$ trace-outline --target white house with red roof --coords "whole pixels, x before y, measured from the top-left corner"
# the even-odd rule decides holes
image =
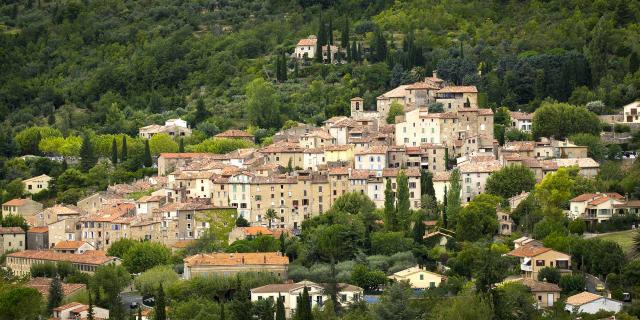
[[[626,202],[624,197],[617,193],[614,192],[610,193],[590,193],[582,194],[570,200],[570,208],[569,217],[573,219],[580,218],[593,223],[597,223],[608,220],[611,218],[615,211],[615,207],[623,204]]]
[[[89,306],[78,302],[72,302],[53,309],[52,319],[58,320],[79,319],[87,319],[89,311]],[[95,306],[93,306],[93,316],[95,320],[102,319],[109,319],[109,310]]]
[[[299,60],[306,59],[312,59],[315,57],[317,41],[316,37],[311,34],[308,38],[304,38],[299,40],[294,51],[294,57]]]

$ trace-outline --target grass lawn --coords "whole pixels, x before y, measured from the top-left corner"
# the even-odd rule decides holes
[[[635,233],[636,235],[637,230],[627,230],[625,231],[615,232],[603,235],[597,237],[604,240],[609,240],[618,243],[626,254],[629,255],[633,247],[633,240]]]

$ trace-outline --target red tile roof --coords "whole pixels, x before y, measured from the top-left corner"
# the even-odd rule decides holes
[[[317,42],[317,39],[315,38],[303,38],[302,40],[301,38],[297,44],[297,46],[316,46]]]
[[[48,231],[48,227],[46,226],[42,227],[33,227],[29,228],[28,232],[31,233],[47,233]]]
[[[216,135],[215,136],[215,137],[228,138],[234,138],[243,137],[241,138],[247,137],[251,138],[255,137],[251,134],[245,131],[241,130],[228,130],[223,132]]]
[[[478,91],[476,86],[447,86],[436,92],[439,93],[477,93]]]
[[[0,227],[0,234],[24,234],[25,232],[22,228],[18,227]]]
[[[289,265],[289,259],[287,256],[283,256],[278,252],[266,252],[264,253],[219,253],[199,254],[185,258],[184,261],[187,266],[199,266],[203,265],[216,266],[251,265]]]
[[[534,257],[546,252],[551,251],[551,249],[549,248],[536,246],[526,245],[528,246],[523,246],[513,250],[507,254],[511,256],[518,257]]]
[[[70,240],[68,241],[61,241],[55,244],[54,249],[61,249],[63,250],[76,249],[80,248],[86,242],[82,241],[74,241]]]
[[[97,265],[101,265],[118,258],[116,258],[107,256],[103,251],[88,251],[82,254],[62,253],[51,251],[24,250],[23,251],[11,253],[7,255],[8,257],[21,258],[50,261],[68,261],[74,263]]]

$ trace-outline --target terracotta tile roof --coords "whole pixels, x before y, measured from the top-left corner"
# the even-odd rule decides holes
[[[172,245],[171,246],[172,248],[181,249],[187,248],[189,245],[195,242],[195,240],[178,240]]]
[[[532,151],[535,149],[535,145],[536,145],[535,141],[508,141],[510,142],[506,142],[503,148],[504,151],[516,152],[527,151]]]
[[[13,199],[8,201],[4,203],[3,204],[3,205],[10,206],[21,206],[27,203],[27,199]]]
[[[375,145],[377,146],[372,146],[364,150],[362,150],[355,153],[361,155],[368,154],[386,154],[387,152],[388,147],[383,145]]]
[[[53,207],[51,207],[44,209],[44,213],[49,213],[57,216],[58,215],[79,215],[84,213],[84,211],[76,206],[55,204]]]
[[[538,246],[526,245],[513,250],[508,253],[507,254],[511,256],[518,257],[534,257],[546,252],[551,251],[551,249],[550,248],[542,247]]]
[[[330,145],[332,146],[327,146],[323,149],[326,151],[347,151],[351,149],[351,146],[349,145]]]
[[[407,177],[420,177],[420,170],[417,168],[413,167],[411,168],[402,169],[400,168],[384,168],[382,173],[383,177],[397,177],[399,174],[403,169]]]
[[[20,227],[0,227],[0,234],[23,234],[26,232]]]
[[[433,84],[428,82],[420,81],[418,82],[417,82],[407,86],[406,89],[409,90],[438,90],[439,88]]]
[[[427,115],[423,116],[420,117],[422,118],[431,118],[450,119],[457,119],[458,117],[455,113],[451,112],[445,112],[441,113],[428,113]]]
[[[271,235],[274,233],[267,228],[262,226],[251,226],[249,227],[240,227],[239,229],[246,235],[252,236],[263,235]]]
[[[510,114],[511,118],[518,120],[532,120],[533,118],[533,114],[531,113],[521,112],[511,111]]]
[[[577,166],[580,168],[598,168],[600,167],[599,163],[594,160],[590,158],[570,158],[568,159],[555,159],[551,160],[553,161],[560,167],[564,167]]]
[[[493,160],[489,161],[483,161],[479,162],[473,161],[468,161],[464,163],[459,165],[458,167],[461,173],[490,173],[498,171],[502,168],[502,163],[497,160]]]
[[[593,293],[587,292],[582,292],[571,296],[567,298],[566,303],[566,304],[574,306],[578,306],[581,305],[603,298],[602,296]]]
[[[441,172],[434,172],[433,175],[433,181],[449,181],[450,179],[450,172],[443,171]]]
[[[49,181],[53,178],[45,174],[43,174],[41,175],[27,179],[23,180],[23,182],[37,181],[41,180],[45,180]]]
[[[81,247],[81,246],[86,243],[83,241],[75,241],[70,240],[66,241],[61,241],[55,244],[54,249],[77,249]]]
[[[190,266],[200,266],[204,265],[211,266],[221,266],[244,265],[289,265],[289,259],[287,256],[283,256],[278,252],[266,252],[264,253],[219,253],[199,254],[188,257],[184,259],[185,265]]]
[[[275,293],[290,292],[290,291],[306,287],[316,286],[317,287],[325,288],[327,284],[321,283],[315,283],[307,280],[296,283],[271,284],[251,289],[251,293]],[[339,292],[359,292],[363,290],[362,288],[352,285],[345,283],[338,283],[337,285]]]
[[[46,299],[49,294],[49,289],[53,280],[52,278],[37,277],[29,280],[26,286],[38,290]],[[74,293],[78,291],[86,288],[86,284],[68,283],[62,283],[63,296],[67,296]]]
[[[258,152],[263,153],[290,153],[301,152],[304,150],[298,143],[294,143],[282,141],[267,146],[258,150]]]
[[[131,203],[117,203],[115,205],[98,210],[96,213],[86,215],[80,218],[81,221],[108,222],[111,222],[135,210],[135,204]]]
[[[220,157],[220,155],[218,155],[210,153],[161,153],[159,157],[167,159],[187,159],[208,158],[213,158]]]
[[[484,108],[479,108],[478,110],[478,114],[484,116],[493,115],[494,113],[492,109]]]
[[[138,199],[136,202],[140,203],[157,202],[161,201],[164,197],[160,196],[154,196],[150,195],[148,196],[144,196]]]
[[[241,130],[228,130],[223,132],[216,135],[215,136],[215,137],[224,138],[236,138],[243,137],[241,138],[247,137],[251,138],[255,137],[251,134],[245,131]]]
[[[353,171],[352,169],[349,178],[349,179],[354,180],[365,180],[369,178],[373,173],[371,171],[367,170],[362,170],[354,169]]]
[[[42,226],[44,227],[33,227],[29,228],[28,232],[31,233],[47,233],[48,231],[48,227],[46,226]]]
[[[478,91],[476,86],[447,86],[436,92],[439,93],[477,93]]]
[[[336,167],[332,168],[329,168],[328,170],[328,174],[331,175],[348,175],[349,173],[349,169],[351,168],[345,167]]]
[[[62,253],[50,251],[25,250],[25,251],[15,252],[6,256],[10,257],[52,261],[68,261],[74,263],[78,263],[94,265],[101,265],[118,258],[108,256],[102,251],[87,251],[82,254]]]
[[[66,304],[53,309],[53,311],[62,311],[82,306],[84,305],[78,302],[72,302],[67,304]]]
[[[377,97],[377,99],[399,98],[405,97],[407,95],[406,88],[410,85],[401,85]]]
[[[297,46],[316,46],[317,42],[317,39],[315,38],[303,38],[302,40],[301,38],[297,44]]]
[[[535,293],[536,292],[560,292],[561,288],[557,285],[552,283],[539,281],[533,279],[527,278],[526,279],[522,279],[522,284],[525,285],[530,288],[531,291]]]

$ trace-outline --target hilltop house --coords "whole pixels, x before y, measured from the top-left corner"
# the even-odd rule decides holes
[[[414,266],[397,272],[387,277],[391,280],[396,281],[408,281],[413,289],[424,289],[435,288],[439,286],[440,284],[446,277],[442,275],[432,272],[418,266]]]
[[[571,273],[571,256],[567,254],[544,247],[531,245],[525,245],[511,251],[506,255],[519,258],[520,260],[520,269],[524,278],[537,279],[540,270],[546,267],[556,268],[562,273]]]
[[[198,254],[184,258],[184,278],[187,280],[197,276],[206,276],[211,274],[229,276],[244,272],[268,272],[273,274],[282,279],[287,279],[287,273],[289,261],[288,257],[282,255],[278,252],[266,252],[262,253],[204,253]]]
[[[570,200],[570,206],[569,217],[572,219],[584,219],[588,224],[593,225],[610,219],[616,211],[616,207],[625,204],[625,198],[619,194],[614,192],[612,193],[590,193],[582,194]]]
[[[296,45],[293,56],[299,60],[307,59],[311,59],[315,58],[317,41],[316,36],[311,35],[307,38],[300,39]]]
[[[139,136],[142,138],[149,139],[157,134],[164,133],[172,137],[179,137],[190,136],[192,132],[188,125],[186,121],[181,119],[170,119],[166,120],[164,125],[158,125],[154,124],[139,128]]]
[[[2,216],[11,215],[19,215],[26,218],[28,217],[32,217],[43,209],[43,205],[41,203],[34,201],[30,199],[13,199],[9,201],[2,204]]]
[[[31,194],[35,194],[41,191],[49,189],[49,183],[53,178],[45,174],[39,176],[33,177],[22,181],[25,187],[25,193]]]
[[[632,124],[636,124],[640,123],[640,100],[639,100],[626,105],[623,108],[623,123]]]
[[[0,255],[1,255],[10,250],[15,251],[25,250],[26,242],[26,233],[22,228],[18,227],[0,227]]]
[[[275,303],[279,297],[283,300],[286,317],[290,318],[293,313],[297,308],[297,299],[302,293],[306,286],[311,300],[312,307],[322,308],[324,302],[330,299],[326,291],[327,285],[315,283],[310,281],[302,281],[297,283],[271,284],[251,289],[251,302],[270,299]],[[337,295],[339,304],[343,307],[347,307],[353,303],[361,300],[364,296],[364,290],[356,286],[344,283],[337,283],[338,291]]]

